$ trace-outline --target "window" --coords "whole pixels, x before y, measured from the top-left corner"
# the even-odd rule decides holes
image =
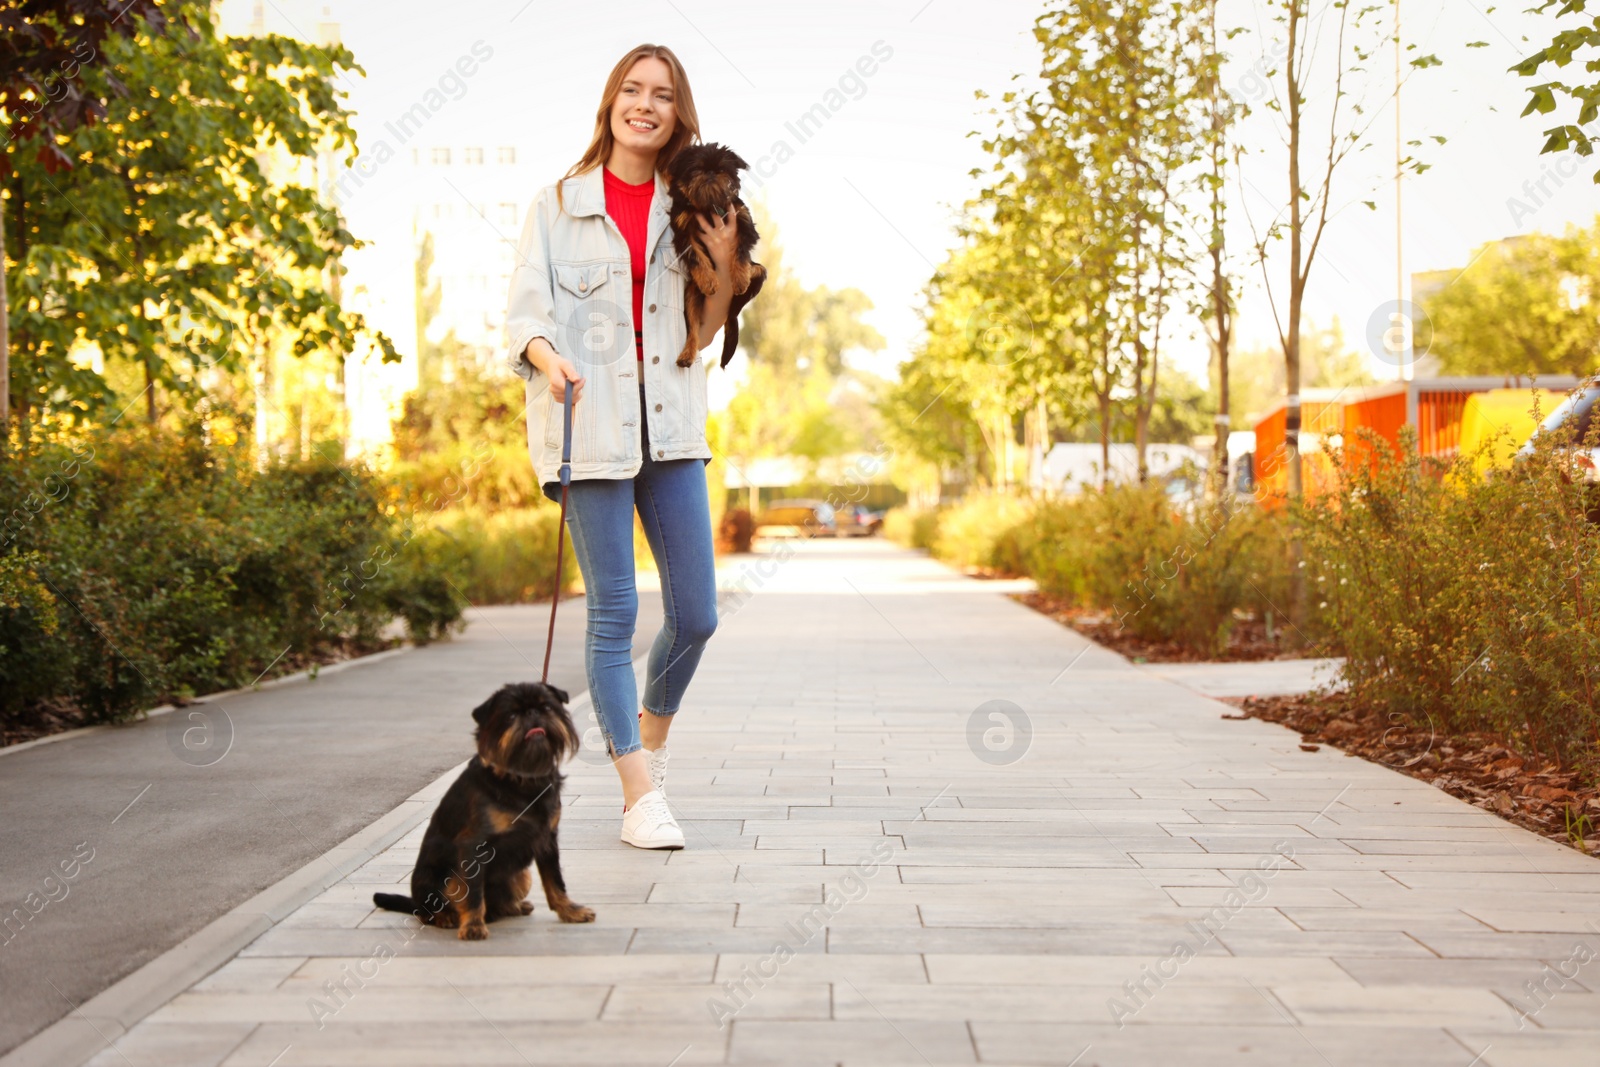
[[[516,149],[512,146],[502,146],[497,149],[497,163],[504,165],[514,165],[516,162]]]
[[[433,147],[430,154],[431,163],[435,165],[449,165],[451,161],[451,153],[449,147]]]
[[[482,165],[484,162],[484,153],[482,147],[468,147],[464,149],[464,155],[463,162],[468,165]]]

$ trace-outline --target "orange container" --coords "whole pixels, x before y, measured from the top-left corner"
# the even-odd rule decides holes
[[[1423,379],[1372,386],[1303,390],[1301,443],[1303,484],[1307,495],[1313,497],[1334,488],[1336,477],[1331,463],[1321,446],[1333,434],[1352,445],[1357,429],[1367,428],[1397,450],[1402,426],[1416,427],[1418,448],[1422,456],[1452,457],[1460,446],[1464,411],[1471,396],[1493,390],[1532,386],[1519,378],[1470,377]],[[1252,461],[1260,500],[1269,507],[1281,503],[1288,491],[1284,448],[1286,408],[1282,404],[1263,417],[1256,425],[1256,451]],[[1538,379],[1540,388],[1561,391],[1575,387],[1578,381],[1570,376],[1553,376]]]

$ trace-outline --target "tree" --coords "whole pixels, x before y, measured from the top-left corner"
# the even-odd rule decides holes
[[[742,314],[740,326],[740,348],[753,363],[765,364],[786,377],[819,365],[835,376],[844,371],[844,354],[855,347],[878,351],[887,343],[876,329],[861,321],[861,316],[873,307],[870,298],[859,289],[832,290],[824,285],[808,290],[786,266],[779,230],[762,201],[751,206],[762,238],[754,257],[768,268],[768,276],[759,299],[750,303]]]
[[[1218,47],[1217,0],[1207,0],[1208,44],[1201,67],[1202,91],[1207,100],[1208,122],[1203,128],[1205,164],[1199,179],[1208,205],[1209,224],[1206,246],[1212,269],[1199,312],[1202,322],[1208,323],[1217,383],[1218,399],[1213,425],[1213,449],[1206,483],[1208,500],[1220,501],[1229,482],[1228,436],[1232,428],[1230,363],[1233,335],[1233,312],[1232,283],[1226,269],[1226,206],[1224,196],[1231,124],[1248,114],[1248,107],[1231,99],[1222,87],[1221,69],[1224,58]],[[1230,38],[1242,30],[1229,31]]]
[[[23,408],[88,417],[113,399],[103,376],[74,360],[75,348],[96,344],[106,359],[138,368],[148,417],[155,418],[157,389],[197,398],[207,375],[241,372],[268,344],[281,343],[295,354],[349,352],[367,335],[391,359],[399,358],[388,339],[342,308],[333,296],[340,252],[357,245],[336,212],[321,205],[316,190],[298,182],[294,166],[324,151],[354,150],[353,134],[335,82],[341,71],[359,69],[343,46],[317,47],[279,36],[226,39],[219,35],[207,7],[188,13],[194,36],[182,42],[144,32],[105,41],[107,67],[84,72],[86,91],[108,101],[104,121],[79,130],[64,147],[75,166],[54,176],[39,161],[14,157],[6,216],[18,283],[10,298],[15,347],[22,358],[12,377]],[[136,97],[115,97],[110,69],[144,88]]]
[[[1582,377],[1600,369],[1600,220],[1588,231],[1569,226],[1564,236],[1535,234],[1490,243],[1476,251],[1467,268],[1443,289],[1420,300],[1425,314],[1416,347],[1437,356],[1444,371],[1456,374],[1570,374]]]
[[[1150,0],[1072,0],[1036,19],[1034,33],[1042,49],[1041,89],[1024,95],[1006,93],[1002,102],[1011,105],[983,147],[995,155],[995,177],[982,193],[994,237],[1010,241],[1002,259],[1021,268],[1036,296],[1011,288],[994,294],[1025,309],[1063,368],[1093,395],[1106,454],[1118,408],[1130,407],[1142,471],[1151,413],[1159,390],[1161,345],[1168,318],[1194,280],[1189,263],[1193,232],[1179,204],[1204,142],[1207,71],[1216,66],[1203,45],[1203,3],[1156,4]]]
[[[1571,151],[1586,158],[1594,153],[1594,139],[1583,129],[1600,117],[1600,81],[1553,79],[1529,88],[1530,98],[1521,116],[1533,114],[1548,115],[1558,109],[1557,94],[1567,97],[1577,110],[1573,120],[1544,130],[1547,138],[1539,154]],[[1600,14],[1588,15],[1588,0],[1545,0],[1531,11],[1542,12],[1557,7],[1556,16],[1578,15],[1581,20],[1577,25],[1556,31],[1550,44],[1508,69],[1526,77],[1537,77],[1547,64],[1557,70],[1565,69],[1581,51],[1600,51]],[[1581,69],[1590,76],[1600,71],[1600,57],[1590,56]],[[1600,185],[1600,169],[1593,174],[1593,181]]]
[[[865,293],[857,289],[806,288],[786,266],[778,227],[759,201],[751,206],[763,237],[754,257],[769,270],[760,298],[746,307],[740,322],[740,350],[749,360],[745,382],[729,405],[726,435],[728,453],[736,457],[791,455],[809,460],[813,471],[820,459],[862,446],[864,428],[840,417],[840,388],[845,381],[863,376],[846,366],[845,354],[853,349],[880,350],[887,344],[879,332],[860,317],[873,306]]]
[[[5,124],[6,143],[0,154],[0,182],[12,176],[12,158],[29,139],[37,142],[36,161],[52,174],[72,167],[73,159],[59,146],[62,138],[105,117],[107,101],[85,87],[85,71],[102,63],[107,35],[131,37],[142,28],[154,36],[168,32],[167,16],[158,0],[0,0],[0,118]],[[5,443],[10,417],[9,334],[5,226],[0,223],[0,447]],[[126,86],[109,75],[103,85],[116,94],[126,96]]]
[[[1310,0],[1272,0],[1273,21],[1284,27],[1286,47],[1280,69],[1269,69],[1268,77],[1283,76],[1283,97],[1274,92],[1266,107],[1280,115],[1287,152],[1287,185],[1284,206],[1263,232],[1253,230],[1256,257],[1262,269],[1285,362],[1286,410],[1285,447],[1289,495],[1296,499],[1302,495],[1302,470],[1299,451],[1301,370],[1301,317],[1311,274],[1332,207],[1335,177],[1353,153],[1361,148],[1378,111],[1369,114],[1362,101],[1363,85],[1354,84],[1382,45],[1394,42],[1393,35],[1379,28],[1379,16],[1397,0],[1357,6],[1346,0],[1334,0],[1312,16]],[[1287,286],[1274,287],[1268,265],[1268,244],[1288,234]],[[1309,173],[1303,169],[1302,149],[1313,142],[1319,159]],[[1420,173],[1428,167],[1413,155],[1399,161],[1401,171]],[[1440,64],[1431,53],[1409,60],[1413,72]],[[1331,77],[1315,63],[1319,52],[1332,67]],[[1311,123],[1310,109],[1320,103],[1325,110]],[[1280,297],[1286,295],[1284,311],[1280,311]]]

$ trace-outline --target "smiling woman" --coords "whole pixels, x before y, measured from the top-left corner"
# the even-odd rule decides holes
[[[718,291],[707,299],[703,326],[691,340],[683,309],[685,277],[663,235],[669,228],[666,169],[683,148],[700,140],[698,119],[687,76],[671,49],[649,44],[636,47],[613,68],[605,84],[590,146],[563,179],[540,191],[526,217],[507,304],[508,360],[526,383],[529,446],[538,482],[555,500],[562,441],[560,406],[571,388],[573,413],[568,525],[587,591],[589,627],[585,662],[593,704],[623,788],[622,841],[643,848],[682,848],[685,840],[664,798],[667,732],[717,622],[715,575],[705,465],[712,456],[706,436],[706,369],[699,357],[680,367],[676,358],[686,347],[696,353],[710,344],[728,313],[737,222],[700,216],[700,240],[714,267]],[[630,659],[639,602],[634,579],[633,516],[637,510],[663,580],[664,623],[650,653],[642,704]]]

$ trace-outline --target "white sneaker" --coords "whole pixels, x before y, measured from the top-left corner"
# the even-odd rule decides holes
[[[658,791],[651,791],[638,799],[624,814],[621,835],[621,841],[637,847],[647,849],[680,849],[684,847],[683,833],[671,814],[664,796]]]
[[[664,788],[666,769],[669,756],[667,748],[664,746],[656,750],[644,749],[647,760],[648,772],[654,790],[664,794]]]

